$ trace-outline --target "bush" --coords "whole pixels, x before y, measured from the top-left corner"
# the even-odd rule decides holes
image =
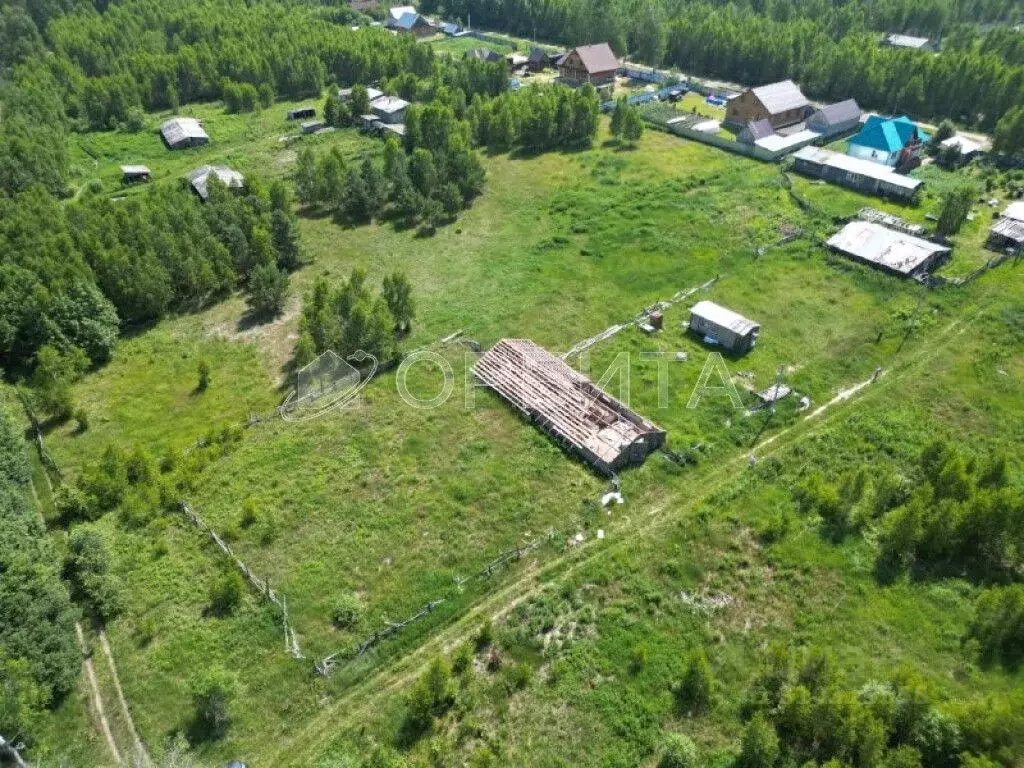
[[[345,593],[336,601],[331,613],[332,621],[336,628],[343,630],[351,630],[358,624],[362,616],[364,608],[362,603],[357,596],[351,593]]]
[[[217,579],[211,588],[209,599],[209,609],[214,615],[225,616],[232,614],[241,602],[245,589],[245,585],[241,575],[234,571],[230,571]]]
[[[83,408],[79,407],[75,411],[73,416],[76,422],[77,430],[78,433],[83,433],[87,431],[89,427],[89,420],[88,413]]]
[[[209,387],[211,373],[209,363],[204,359],[200,359],[197,364],[197,372],[198,376],[197,391],[203,392]]]
[[[666,737],[661,758],[658,764],[658,768],[696,768],[700,765],[698,751],[693,741],[684,734],[676,733],[671,733]]]
[[[510,692],[514,692],[524,690],[532,680],[534,675],[534,671],[532,666],[526,663],[516,663],[508,666],[504,668],[503,675],[505,688]]]
[[[224,736],[230,724],[229,708],[236,694],[237,686],[233,677],[223,669],[214,667],[193,681],[191,687],[194,710],[193,740],[219,739]]]
[[[680,712],[690,714],[698,714],[707,711],[711,704],[712,678],[710,667],[703,650],[697,650],[690,656],[685,674],[674,688],[677,708]]]
[[[748,724],[743,733],[741,751],[736,763],[739,768],[772,768],[778,760],[780,753],[779,740],[773,727],[762,713],[757,713]]]
[[[242,528],[247,529],[251,528],[258,520],[258,508],[255,499],[250,497],[243,502],[242,511],[239,524]]]
[[[475,638],[475,645],[477,652],[484,650],[493,643],[493,626],[491,621],[487,620],[481,626]]]

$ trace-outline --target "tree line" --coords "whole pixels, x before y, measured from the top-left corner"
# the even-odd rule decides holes
[[[33,732],[46,708],[57,703],[70,692],[78,677],[81,661],[74,634],[74,623],[80,615],[61,576],[59,556],[28,497],[31,472],[24,441],[13,417],[0,409],[0,580],[0,737],[10,744],[32,746]]]

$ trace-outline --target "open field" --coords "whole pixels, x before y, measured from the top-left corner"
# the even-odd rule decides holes
[[[189,724],[188,680],[197,668],[216,662],[236,672],[244,693],[226,740],[200,746],[200,758],[213,762],[244,755],[251,765],[313,765],[335,739],[393,742],[408,678],[349,712],[339,703],[397,663],[505,589],[510,600],[550,582],[543,599],[502,629],[509,656],[539,669],[528,694],[502,695],[502,682],[480,675],[478,719],[502,750],[502,764],[635,764],[649,757],[660,728],[685,728],[710,750],[723,750],[737,737],[737,702],[769,639],[842,647],[841,665],[858,684],[876,674],[872,665],[907,663],[952,692],[1007,691],[1021,678],[962,668],[957,642],[969,616],[971,586],[901,583],[879,590],[870,573],[870,545],[858,539],[837,546],[819,539],[813,521],[795,520],[780,541],[762,547],[753,533],[773,512],[792,506],[790,483],[810,463],[906,461],[929,434],[985,432],[994,444],[1024,439],[1017,415],[1023,401],[1021,348],[990,341],[1020,322],[1005,314],[1022,296],[1018,267],[1009,264],[965,289],[932,292],[828,255],[813,239],[830,233],[793,203],[779,182],[779,168],[650,131],[633,151],[604,140],[589,151],[486,158],[487,190],[459,220],[427,239],[382,223],[348,230],[325,217],[301,220],[302,243],[310,262],[292,278],[298,296],[321,274],[340,281],[355,265],[366,268],[372,285],[397,268],[408,274],[418,311],[407,349],[425,346],[459,329],[486,347],[504,336],[526,337],[559,352],[646,307],[720,274],[708,296],[762,323],[759,347],[743,360],[726,360],[738,384],[765,389],[783,365],[787,382],[819,406],[881,366],[894,370],[843,415],[816,428],[789,402],[746,418],[717,399],[695,410],[684,408],[708,349],[680,331],[688,303],[666,311],[664,331],[648,338],[632,327],[590,351],[595,379],[622,352],[632,359],[629,397],[634,407],[669,431],[670,448],[705,445],[702,464],[680,470],[657,455],[622,478],[627,505],[607,513],[593,507],[606,485],[484,391],[468,409],[461,393],[466,359],[459,345],[440,350],[456,372],[456,395],[437,410],[412,410],[398,397],[394,372],[370,384],[362,404],[300,425],[275,420],[255,427],[199,475],[188,499],[213,527],[230,535],[240,556],[285,595],[307,660],[286,657],[276,616],[251,595],[231,618],[206,616],[209,588],[223,568],[214,548],[177,518],[131,528],[115,513],[100,523],[128,589],[128,610],[108,628],[135,721],[152,750]],[[244,303],[237,297],[196,315],[171,319],[120,342],[114,361],[76,386],[76,398],[92,415],[85,435],[63,427],[47,436],[51,450],[72,477],[110,442],[177,452],[219,425],[270,412],[288,387],[282,379],[297,329],[297,301],[278,322],[249,329],[240,324]],[[97,178],[107,194],[120,189],[119,163],[145,162],[160,185],[203,163],[222,162],[266,178],[287,177],[296,147],[280,144],[288,103],[253,115],[225,115],[217,104],[181,110],[204,118],[213,142],[205,149],[170,153],[152,131],[81,136],[73,149],[82,185]],[[708,643],[722,692],[712,716],[685,724],[672,720],[667,689],[687,648]],[[309,676],[312,659],[352,644],[387,621],[401,619],[440,594],[450,598],[437,612],[326,682]],[[519,624],[539,609],[564,624],[587,612],[591,630],[566,645],[564,675],[545,687],[551,660]],[[796,192],[833,216],[848,216],[868,204],[920,222],[937,205],[931,191],[916,209],[890,204],[793,176]],[[453,589],[455,577],[466,577],[502,552],[551,529],[560,534],[522,564]],[[701,585],[734,595],[740,607],[706,622],[681,607],[677,593]],[[983,216],[958,237],[954,274],[985,263]],[[322,150],[337,144],[349,158],[380,150],[380,142],[343,130],[303,140]],[[366,613],[351,632],[333,629],[329,614],[341,593],[358,594]],[[778,436],[778,460],[743,472],[753,445]],[[437,372],[418,368],[409,387],[425,399],[438,391]],[[651,352],[666,358],[669,399],[659,405],[655,363],[640,359]],[[212,386],[195,393],[197,360],[211,363]],[[646,645],[648,662],[636,675],[625,672],[635,646]],[[804,227],[808,236],[774,248],[786,226]],[[587,551],[566,545],[566,532],[586,531]],[[414,764],[428,763],[429,739],[408,753]],[[944,171],[917,171],[941,191]],[[468,756],[482,741],[475,736],[458,745]],[[245,504],[255,510],[255,524],[241,521]],[[593,541],[598,526],[609,531],[606,545]]]

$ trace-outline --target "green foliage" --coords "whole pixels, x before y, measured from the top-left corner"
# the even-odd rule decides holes
[[[451,678],[451,668],[443,658],[438,657],[433,659],[426,670],[413,686],[407,698],[406,725],[411,737],[418,736],[427,730],[436,718],[443,716],[452,706],[455,700],[454,689]]]
[[[361,350],[384,362],[392,360],[398,352],[395,334],[396,323],[384,297],[373,298],[365,284],[366,276],[362,270],[354,269],[349,279],[334,291],[325,280],[318,280],[305,298],[300,325],[300,343],[297,352],[308,355],[308,345],[310,340],[317,355],[331,348],[343,358]]]
[[[69,539],[68,554],[65,560],[64,575],[73,586],[74,595],[88,606],[89,611],[102,622],[108,622],[116,617],[123,611],[124,605],[120,580],[109,572],[110,556],[105,542],[98,532],[88,527],[79,527],[74,529]]]
[[[64,421],[70,418],[75,409],[72,386],[84,373],[88,365],[88,361],[83,351],[77,347],[71,347],[64,355],[54,347],[48,345],[41,348],[37,354],[35,368],[31,381],[35,401],[41,411],[59,421]]]
[[[288,274],[280,270],[276,264],[270,263],[256,267],[251,273],[247,290],[247,301],[250,307],[255,313],[276,316],[282,311],[288,295],[289,279]]]
[[[8,743],[32,745],[34,732],[43,718],[48,698],[43,688],[36,682],[28,662],[23,658],[7,658],[0,647],[0,734]]]
[[[237,683],[232,675],[221,667],[212,667],[192,680],[190,686],[194,710],[193,741],[221,739],[226,734],[231,722],[230,707],[237,694]]]
[[[412,285],[404,273],[395,272],[383,278],[382,287],[382,295],[395,321],[395,330],[401,333],[408,333],[411,329],[411,324],[415,314],[415,306],[412,294]]]
[[[364,605],[357,595],[350,593],[343,593],[336,601],[331,611],[331,618],[335,627],[342,630],[351,631],[358,625],[362,618],[364,610]]]
[[[534,669],[530,664],[523,662],[505,666],[502,670],[502,679],[505,689],[511,693],[524,690],[534,678]]]
[[[992,587],[982,592],[976,600],[975,615],[968,629],[967,636],[977,642],[981,661],[986,664],[999,662],[1013,669],[1024,660],[1024,585],[1017,584],[1009,586]]]
[[[196,391],[203,392],[208,389],[211,379],[211,369],[208,361],[204,358],[200,358],[197,363],[197,382]]]
[[[710,708],[712,700],[713,679],[709,663],[703,649],[698,649],[691,654],[688,661],[686,670],[681,680],[675,685],[673,690],[676,701],[676,707],[679,712],[689,714],[702,714]]]
[[[488,619],[481,626],[474,638],[474,643],[477,653],[491,646],[494,641],[494,631],[492,622]]]
[[[741,750],[737,760],[737,765],[741,768],[772,768],[780,756],[779,742],[775,730],[763,714],[759,713],[753,717],[744,730],[741,745]]]
[[[210,612],[221,617],[231,615],[241,603],[245,593],[245,583],[241,575],[232,570],[220,575],[211,586],[208,601]]]
[[[671,733],[666,736],[661,756],[658,763],[658,768],[697,768],[701,765],[699,753],[696,746],[690,738],[680,733]]]
[[[70,692],[79,674],[80,657],[73,634],[73,625],[79,614],[71,602],[66,585],[60,579],[57,556],[36,515],[27,502],[25,486],[29,478],[29,466],[23,442],[14,421],[6,412],[0,412],[0,573],[0,679],[9,680],[11,701],[7,700],[6,686],[0,717],[27,725],[39,702],[48,704]]]
[[[951,190],[944,196],[941,209],[936,227],[938,233],[948,236],[958,233],[966,219],[977,193],[973,186],[965,184]]]
[[[1024,556],[1024,532],[1018,522],[1024,512],[1024,499],[1011,488],[1009,471],[1005,457],[997,455],[984,459],[979,467],[977,462],[968,462],[955,448],[943,441],[937,441],[923,449],[920,460],[922,482],[906,502],[891,512],[884,521],[879,539],[878,570],[883,576],[908,567],[931,573],[966,572],[977,578],[990,578],[1014,572]]]

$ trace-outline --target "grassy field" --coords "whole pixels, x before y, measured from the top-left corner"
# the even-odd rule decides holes
[[[926,434],[981,430],[1008,442],[1021,439],[1021,351],[998,344],[1004,309],[1022,297],[1012,264],[965,289],[930,292],[829,255],[814,242],[824,224],[795,205],[780,184],[779,168],[650,131],[635,150],[622,150],[602,136],[593,150],[528,157],[488,156],[486,193],[457,222],[427,239],[380,223],[349,230],[324,217],[301,220],[302,244],[311,262],[292,278],[297,297],[320,275],[340,280],[356,265],[367,269],[372,284],[395,268],[406,272],[414,287],[418,313],[406,349],[429,345],[459,329],[486,347],[504,336],[528,337],[557,352],[686,288],[720,275],[708,296],[761,322],[761,340],[751,356],[727,362],[741,388],[765,389],[782,366],[787,382],[818,406],[882,366],[894,371],[844,418],[821,430],[806,453],[796,441],[810,426],[789,399],[773,414],[742,415],[718,399],[697,410],[684,408],[708,349],[682,332],[687,302],[665,312],[665,330],[650,338],[631,328],[592,350],[589,363],[596,376],[624,351],[631,356],[629,400],[668,431],[671,448],[705,445],[703,464],[683,471],[658,456],[622,478],[627,505],[607,513],[594,507],[607,486],[483,391],[468,408],[461,394],[466,362],[462,346],[440,349],[457,375],[456,396],[436,410],[412,410],[399,399],[394,372],[370,384],[362,404],[301,425],[273,420],[248,430],[240,444],[205,467],[188,499],[212,526],[230,536],[239,555],[285,595],[307,660],[286,657],[277,616],[252,595],[231,618],[207,616],[208,589],[223,569],[216,552],[197,531],[166,517],[139,529],[112,513],[101,521],[128,589],[128,611],[108,629],[137,725],[153,752],[189,723],[188,681],[197,669],[216,662],[234,671],[243,691],[227,739],[198,747],[204,762],[244,756],[251,765],[314,765],[336,736],[345,750],[362,724],[370,741],[393,742],[406,679],[348,712],[346,697],[504,591],[518,597],[527,575],[552,584],[546,608],[568,625],[586,613],[592,631],[567,644],[567,674],[517,697],[501,696],[502,680],[481,676],[477,717],[507,764],[636,764],[650,754],[657,731],[671,726],[665,683],[694,644],[712,644],[723,693],[714,714],[691,729],[711,749],[725,749],[735,736],[736,689],[756,666],[766,639],[795,633],[807,643],[838,645],[853,680],[866,679],[873,663],[911,663],[938,683],[960,668],[954,640],[967,622],[970,588],[904,584],[880,591],[865,568],[871,546],[859,540],[838,547],[819,540],[811,521],[795,521],[784,539],[762,547],[751,533],[768,513],[791,506],[789,482],[813,461],[903,461]],[[220,424],[271,411],[290,385],[282,376],[297,332],[297,298],[279,321],[250,329],[241,324],[244,303],[237,297],[200,314],[172,319],[120,342],[113,361],[76,388],[92,424],[82,436],[65,427],[49,435],[50,449],[72,477],[110,442],[178,452]],[[145,162],[160,185],[203,163],[220,162],[268,178],[288,176],[296,146],[281,144],[288,103],[254,115],[225,115],[218,105],[194,106],[214,141],[204,150],[169,153],[151,129],[139,133],[78,136],[73,152],[81,181],[120,195],[120,163]],[[312,659],[351,644],[388,621],[399,620],[441,594],[449,599],[437,612],[326,682],[310,675]],[[870,204],[920,222],[935,206],[935,192],[910,209],[794,177],[797,192],[836,217]],[[678,592],[706,584],[739,597],[741,610],[702,622],[679,605]],[[454,587],[501,552],[551,530],[559,536],[518,566]],[[350,157],[380,150],[379,143],[347,130],[302,140],[322,150],[336,144]],[[955,271],[985,262],[981,216],[959,237]],[[506,651],[548,675],[548,658],[510,621]],[[349,632],[332,628],[330,610],[348,592],[366,605],[362,621]],[[754,444],[777,437],[780,469],[742,472]],[[950,689],[1004,690],[1015,682],[997,673],[978,673]],[[609,533],[594,559],[565,540],[577,530],[592,544],[598,526]],[[438,391],[437,373],[418,368],[409,386],[425,399]],[[652,352],[667,360],[668,401],[658,403],[657,364],[638,359]],[[642,673],[626,674],[629,653],[644,642],[650,658]],[[194,390],[198,359],[210,361],[213,383],[202,395]],[[938,192],[948,181],[937,168],[919,171]],[[804,227],[809,237],[773,247],[792,226]],[[413,763],[429,762],[427,740],[409,752]],[[475,736],[456,745],[467,758],[482,742]],[[556,586],[568,577],[572,598],[561,605]],[[243,524],[243,505],[255,511],[255,522]]]

